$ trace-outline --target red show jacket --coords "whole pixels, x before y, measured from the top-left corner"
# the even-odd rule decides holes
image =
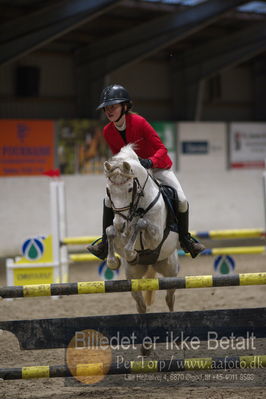
[[[113,154],[117,154],[124,145],[132,143],[136,144],[135,151],[140,158],[152,160],[153,168],[168,169],[172,166],[172,162],[165,147],[157,133],[149,123],[142,116],[128,112],[126,115],[126,139],[127,143],[125,143],[121,135],[115,126],[113,122],[108,123],[103,130],[103,135]]]

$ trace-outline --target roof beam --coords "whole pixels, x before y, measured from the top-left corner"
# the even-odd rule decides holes
[[[14,60],[34,50],[74,29],[78,26],[87,22],[92,19],[97,17],[122,1],[123,0],[65,0],[50,7],[45,8],[26,17],[19,18],[18,20],[11,21],[0,28],[0,35],[2,44],[0,44],[0,65]]]
[[[144,1],[128,0],[124,0],[123,7],[138,9],[142,9],[145,10],[158,12],[162,11],[167,12],[172,12],[178,10],[176,9],[181,9],[185,8],[185,4],[175,3],[168,4],[164,2],[150,2]]]
[[[222,71],[222,70],[231,68],[265,51],[266,47],[266,27],[264,23],[255,26],[230,35],[223,39],[215,40],[208,44],[200,47],[195,50],[186,52],[174,59],[172,64],[173,102],[174,115],[176,119],[191,120],[196,120],[199,116],[199,110],[202,105],[202,87],[204,80]]]
[[[265,23],[261,23],[249,28],[241,31],[226,37],[226,38],[213,41],[209,44],[202,46],[195,50],[186,52],[180,57],[175,59],[175,67],[177,70],[181,68],[185,70],[190,82],[201,79],[205,79],[222,71],[222,70],[231,68],[235,65],[239,64],[252,58],[258,54],[266,50],[266,27]]]
[[[200,30],[218,19],[228,11],[242,4],[247,2],[247,0],[209,0],[208,1],[191,8],[158,18],[129,30],[112,36],[90,46],[86,49],[79,51],[77,55],[77,62],[80,64],[88,64],[92,79],[102,76],[121,67],[148,57],[152,54]]]

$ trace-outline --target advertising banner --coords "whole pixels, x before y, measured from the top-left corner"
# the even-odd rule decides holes
[[[178,166],[181,171],[194,171],[198,173],[199,170],[206,171],[225,170],[227,165],[226,164],[226,124],[218,122],[181,122],[177,124],[178,129],[179,149],[179,164]]]
[[[54,122],[45,120],[0,120],[0,176],[23,176],[42,175],[46,170],[55,168],[55,139]]]
[[[56,126],[58,142],[58,157],[60,172],[63,174],[86,174],[103,173],[103,163],[109,158],[110,154],[108,147],[102,135],[102,126],[99,121],[87,120],[88,119],[64,120],[64,119],[56,122]]]
[[[71,120],[63,119],[58,121],[36,120],[0,120],[0,176],[25,176],[46,174],[58,166],[61,174],[92,174],[103,173],[103,163],[112,155],[102,135],[103,123],[95,120],[81,119],[75,119]],[[173,163],[173,169],[176,169],[176,124],[171,122],[153,122],[152,124],[164,143],[168,150]]]
[[[230,141],[230,168],[265,168],[266,152],[266,123],[231,123],[229,129]]]

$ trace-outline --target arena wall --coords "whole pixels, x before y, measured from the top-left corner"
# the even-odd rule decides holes
[[[235,228],[264,228],[264,213],[262,179],[262,170],[216,170],[211,168],[207,171],[202,169],[195,171],[183,171],[177,172],[184,190],[190,203],[190,225],[193,230],[228,229]],[[0,237],[0,257],[19,255],[21,243],[27,238],[38,235],[49,234],[50,228],[49,177],[28,177],[18,178],[0,178]],[[76,175],[74,176],[64,176],[66,191],[68,231],[68,236],[94,235],[101,233],[102,202],[105,191],[105,178],[101,175]]]

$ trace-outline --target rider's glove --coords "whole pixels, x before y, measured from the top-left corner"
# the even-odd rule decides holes
[[[145,159],[139,158],[139,160],[141,164],[144,168],[148,169],[152,168],[153,164],[151,160],[149,159]]]

